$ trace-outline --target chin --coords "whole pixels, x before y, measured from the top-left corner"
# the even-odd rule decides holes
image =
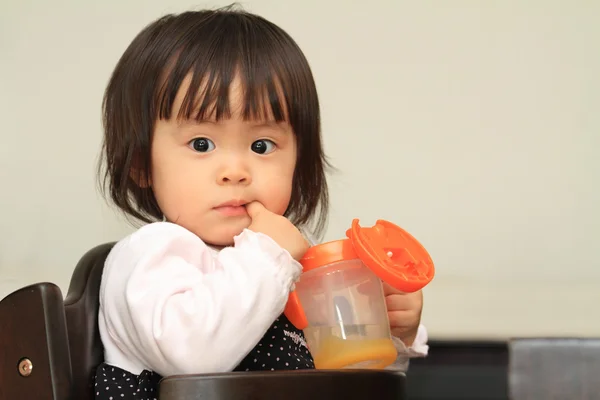
[[[206,242],[213,246],[220,247],[228,247],[233,245],[234,244],[233,237],[229,237],[231,238],[220,238],[212,240]]]
[[[237,229],[223,229],[218,232],[214,232],[214,234],[206,237],[206,242],[212,245],[223,247],[232,246],[234,243],[234,237],[242,233],[244,227]]]

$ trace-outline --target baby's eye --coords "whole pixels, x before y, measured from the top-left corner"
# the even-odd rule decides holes
[[[200,152],[207,152],[211,151],[215,149],[215,145],[214,142],[207,138],[196,138],[189,142],[190,147],[195,151]]]
[[[271,152],[276,149],[276,145],[273,141],[266,139],[262,139],[256,141],[252,143],[251,148],[252,151],[259,154],[267,154]]]

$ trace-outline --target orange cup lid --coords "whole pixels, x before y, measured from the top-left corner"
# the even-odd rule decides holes
[[[351,227],[346,233],[347,239],[338,240],[314,246],[309,249],[300,262],[303,266],[305,272],[312,269],[336,262],[358,258],[382,280],[398,290],[409,293],[420,290],[433,279],[435,272],[434,264],[430,256],[423,246],[411,235],[401,228],[385,220],[378,220],[373,227],[360,227],[358,219],[354,219]],[[309,325],[296,293],[292,291],[284,312],[290,321],[299,329],[304,329]]]
[[[358,259],[359,258],[350,239],[341,239],[316,245],[309,248],[300,261],[303,267],[303,272],[305,272],[333,263],[346,260]]]
[[[409,293],[420,290],[433,279],[435,272],[433,261],[424,247],[411,235],[401,228],[385,220],[378,220],[373,227],[360,227],[358,219],[354,219],[351,228],[346,233],[352,242],[354,250],[363,263],[368,267],[382,280],[398,290]]]

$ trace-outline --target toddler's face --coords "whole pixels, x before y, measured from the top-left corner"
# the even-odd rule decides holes
[[[251,220],[244,208],[239,206],[252,201],[259,201],[272,212],[282,214],[286,211],[291,197],[292,183],[296,160],[296,139],[289,124],[264,121],[244,121],[239,114],[242,94],[240,86],[233,83],[230,92],[232,119],[211,122],[179,121],[175,118],[157,121],[152,142],[152,161],[150,182],[159,205],[167,220],[182,226],[196,234],[207,243],[219,246],[232,245],[234,236],[250,225]],[[185,80],[175,101],[173,115],[177,115],[189,82]]]

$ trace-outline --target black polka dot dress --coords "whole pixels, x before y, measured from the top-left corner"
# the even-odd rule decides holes
[[[245,357],[234,371],[266,371],[285,370],[314,369],[314,362],[310,353],[307,347],[303,333],[299,330],[283,315],[277,319],[254,349]]]
[[[233,371],[264,371],[314,369],[314,361],[307,347],[302,331],[297,329],[283,314],[272,325],[260,341]],[[158,384],[162,377],[151,371],[144,370],[139,376],[113,366],[103,363],[97,368],[94,387],[96,400],[126,400],[130,399],[141,400],[156,400],[158,396]]]

